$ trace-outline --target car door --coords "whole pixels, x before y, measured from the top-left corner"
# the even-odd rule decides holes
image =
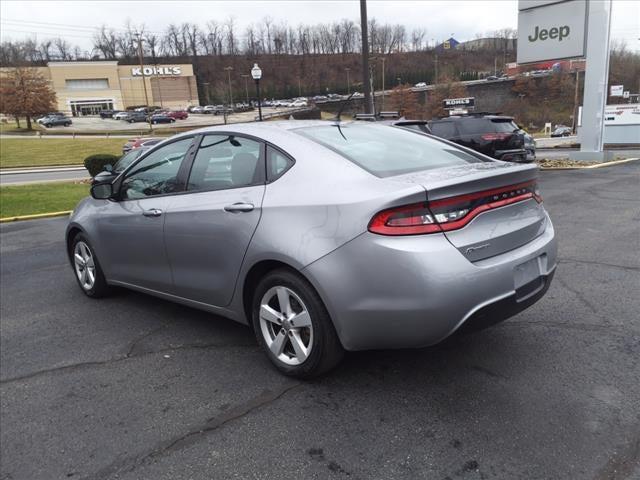
[[[163,292],[170,292],[173,284],[163,239],[163,230],[166,212],[173,197],[183,191],[186,182],[188,162],[187,161],[193,141],[193,137],[183,137],[152,151],[128,168],[116,182],[118,192],[116,201],[108,201],[99,217],[98,226],[101,248],[101,255],[105,256],[109,279]]]
[[[182,297],[216,306],[224,306],[230,303],[244,256],[260,218],[265,186],[264,144],[258,140],[231,134],[212,134],[203,136],[193,160],[185,195],[174,197],[165,220],[165,239],[168,257],[171,264],[176,294]]]

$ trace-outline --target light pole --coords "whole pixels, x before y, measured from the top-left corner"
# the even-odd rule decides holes
[[[251,77],[255,80],[256,84],[256,88],[258,100],[259,121],[262,121],[261,103],[260,84],[260,80],[262,75],[262,71],[256,62],[254,66],[251,71]]]
[[[141,32],[135,32],[134,35],[136,36],[138,43],[138,51],[140,67],[143,85],[145,100],[147,117],[149,125],[149,129],[152,130],[152,124],[151,117],[149,114],[149,105],[148,94],[146,84],[146,77],[144,71],[143,56],[142,41],[143,41]]]
[[[350,70],[352,70],[348,67],[346,68],[345,68],[347,76],[347,95],[350,95]]]
[[[248,106],[249,104],[248,83],[248,79],[250,75],[246,74],[241,74],[241,77],[244,78],[245,84],[246,102]]]
[[[382,108],[381,108],[384,112],[385,108],[385,62],[386,58],[383,56],[382,58],[381,56],[382,66]]]
[[[229,104],[230,108],[233,108],[233,98],[232,93],[231,76],[231,72],[234,68],[230,66],[224,68],[225,72],[226,70],[228,74],[229,92]]]

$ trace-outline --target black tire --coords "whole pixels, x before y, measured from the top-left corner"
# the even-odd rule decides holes
[[[107,296],[112,293],[113,288],[107,284],[103,271],[93,248],[85,234],[79,232],[73,239],[69,248],[73,271],[74,276],[82,292],[89,297],[94,298],[101,298]],[[95,267],[95,280],[92,287],[88,289],[83,286],[76,272],[74,257],[76,246],[79,242],[83,242],[89,249],[93,258]]]
[[[327,310],[315,289],[308,281],[293,271],[285,269],[280,269],[270,272],[260,280],[253,294],[252,309],[252,323],[257,340],[274,366],[282,373],[288,376],[304,379],[314,377],[325,373],[338,365],[344,355],[344,351]],[[264,296],[272,287],[283,286],[293,291],[302,301],[306,307],[310,317],[313,330],[310,354],[305,361],[298,365],[289,365],[278,359],[268,347],[261,328],[259,316],[260,302]]]

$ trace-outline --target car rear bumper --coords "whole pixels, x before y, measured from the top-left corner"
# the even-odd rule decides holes
[[[548,288],[555,270],[557,248],[553,226],[547,216],[547,226],[542,234],[524,246],[474,263],[470,262],[440,234],[399,237],[388,237],[365,233],[326,256],[306,267],[303,271],[316,287],[327,307],[343,345],[348,350],[361,350],[379,348],[401,348],[422,347],[438,343],[458,330],[466,330],[497,323],[523,310],[541,298]],[[516,275],[516,268],[528,262],[537,265],[537,274],[524,283]]]
[[[499,150],[495,150],[495,158],[505,161],[513,161],[518,159],[522,160],[526,159],[528,153],[526,149],[522,148],[523,149]]]

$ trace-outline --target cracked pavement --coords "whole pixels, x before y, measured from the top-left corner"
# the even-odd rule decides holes
[[[428,349],[353,353],[331,374],[311,382],[300,382],[281,376],[270,367],[248,328],[218,317],[133,292],[124,291],[98,302],[81,295],[66,260],[62,239],[66,218],[0,225],[1,264],[0,325],[0,479],[314,479],[546,479],[628,480],[640,478],[640,194],[640,170],[637,163],[594,170],[541,172],[541,188],[560,240],[558,273],[546,297],[532,308],[493,328]]]

